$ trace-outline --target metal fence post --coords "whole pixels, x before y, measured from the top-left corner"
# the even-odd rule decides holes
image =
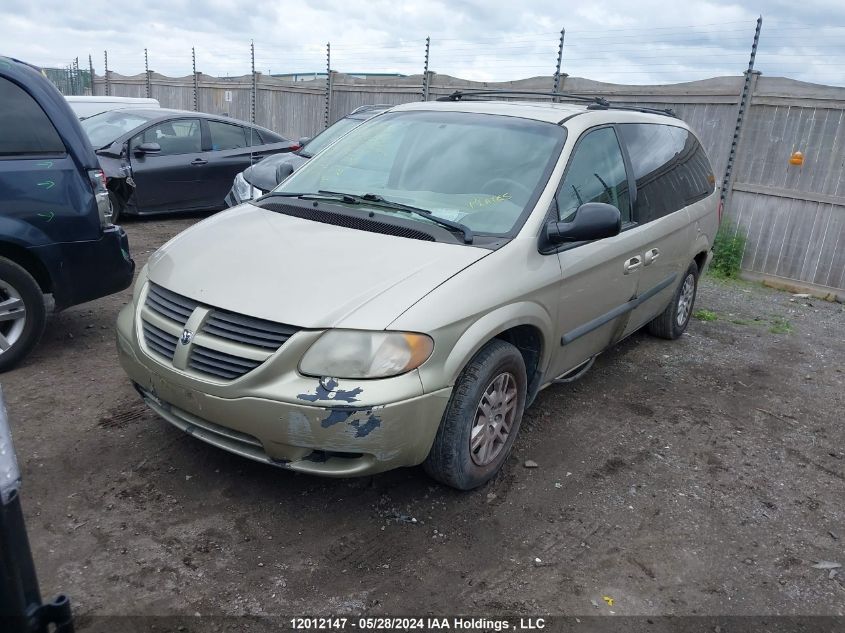
[[[93,63],[91,54],[89,52],[89,69],[90,77],[89,75],[90,87],[90,95],[93,96],[95,95],[95,90],[94,79],[95,79]]]
[[[151,76],[149,68],[148,57],[148,53],[147,48],[144,49],[145,69],[146,91],[146,97],[151,99]]]
[[[196,68],[196,60],[195,49],[196,48],[192,47],[192,60],[193,82],[193,110],[198,112],[198,80]]]
[[[331,104],[332,82],[331,60],[330,51],[330,42],[327,42],[327,50],[326,81],[325,94],[325,106],[324,129],[329,126]]]
[[[255,67],[255,54],[254,41],[251,41],[251,75],[252,79],[251,102],[251,122],[254,124],[256,120],[257,84],[257,77]]]
[[[754,71],[754,65],[762,24],[762,15],[757,21],[748,67],[746,71],[740,96],[736,123],[722,185],[720,196],[720,201],[723,211],[726,211],[730,203],[734,179],[733,172],[740,141],[745,114],[751,103],[753,90],[756,85],[756,78],[759,73]]]
[[[424,68],[423,76],[422,97],[422,101],[428,101],[430,88],[429,83],[429,66],[430,44],[430,36],[426,36]]]
[[[104,52],[104,92],[105,96],[111,96],[109,71],[108,66],[108,54],[106,49]]]
[[[554,75],[553,92],[557,93],[560,89],[561,72],[563,51],[565,34],[565,28],[561,28],[556,66],[556,70]],[[558,99],[555,95],[552,100],[557,103]]]

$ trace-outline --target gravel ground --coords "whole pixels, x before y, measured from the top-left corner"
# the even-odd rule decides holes
[[[513,455],[500,477],[468,495],[435,485],[417,468],[356,480],[322,480],[250,462],[191,439],[145,410],[117,364],[113,338],[114,320],[129,291],[53,315],[41,346],[20,368],[1,376],[24,477],[23,501],[43,594],[67,592],[81,618],[106,614],[256,614],[418,613],[685,614],[845,614],[845,574],[812,567],[818,560],[845,563],[845,372],[845,307],[801,298],[755,285],[704,280],[688,335],[673,343],[637,334],[603,355],[581,382],[546,389],[528,412]],[[133,254],[140,267],[155,247],[196,221],[196,217],[128,223]]]

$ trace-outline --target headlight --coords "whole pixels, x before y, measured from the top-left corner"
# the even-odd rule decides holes
[[[8,502],[13,492],[19,489],[21,478],[12,441],[11,432],[4,400],[0,389],[0,498],[4,504]]]
[[[245,201],[250,200],[261,195],[260,191],[247,182],[242,173],[238,173],[235,178],[233,187],[240,201]]]
[[[398,332],[376,332],[349,330],[328,330],[307,350],[300,363],[300,372],[307,375],[354,379],[383,378],[402,374],[417,368],[429,358],[433,350],[434,344],[431,338],[422,334]]]

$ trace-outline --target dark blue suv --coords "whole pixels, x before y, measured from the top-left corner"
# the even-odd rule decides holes
[[[52,295],[56,309],[62,309],[125,289],[131,282],[134,270],[125,231],[111,223],[111,209],[105,178],[95,154],[76,117],[64,98],[38,69],[17,60],[0,56],[0,372],[11,368],[36,345],[46,325],[45,293]]]

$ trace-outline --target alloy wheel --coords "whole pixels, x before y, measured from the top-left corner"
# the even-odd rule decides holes
[[[676,318],[677,325],[680,327],[684,326],[688,318],[693,305],[695,289],[695,278],[693,274],[688,274],[685,280],[680,293],[678,301],[678,306]]]
[[[16,289],[4,281],[0,279],[0,354],[4,353],[14,345],[22,336],[26,323],[26,309],[23,299]]]
[[[517,381],[511,373],[506,372],[498,375],[490,382],[484,391],[477,407],[474,421],[469,440],[471,460],[478,466],[486,466],[495,460],[505,447],[517,412],[518,397]]]

